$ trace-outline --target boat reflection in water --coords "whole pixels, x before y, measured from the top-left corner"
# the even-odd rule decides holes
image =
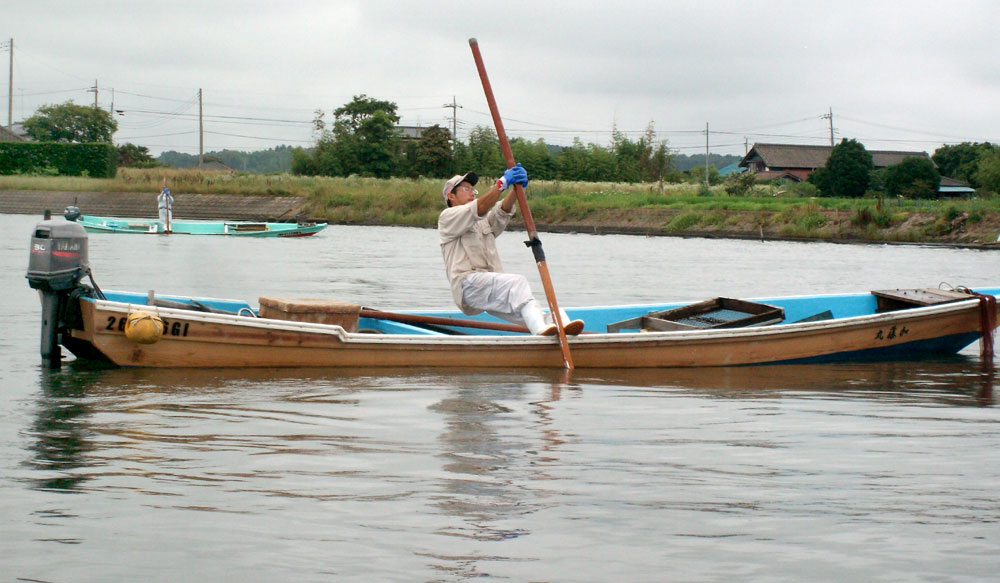
[[[396,368],[374,369],[128,369],[96,367],[85,361],[75,361],[63,370],[42,369],[37,416],[32,426],[34,458],[27,463],[45,474],[35,480],[38,488],[73,490],[90,479],[94,461],[118,456],[101,450],[126,446],[131,440],[186,443],[186,438],[158,431],[172,424],[163,415],[176,419],[255,419],[273,414],[293,420],[298,416],[323,418],[327,406],[338,410],[330,418],[350,424],[361,420],[344,414],[366,400],[390,398],[415,392],[434,395],[428,409],[444,417],[445,427],[439,438],[445,470],[459,477],[448,478],[446,488],[461,499],[471,489],[480,492],[494,488],[463,477],[481,476],[505,464],[513,446],[520,455],[523,447],[498,440],[492,424],[511,412],[504,401],[528,401],[540,438],[531,447],[541,456],[564,441],[551,421],[554,405],[566,397],[575,398],[588,391],[604,391],[652,399],[682,396],[732,400],[788,398],[877,401],[954,406],[994,406],[994,369],[991,363],[960,355],[947,358],[898,362],[844,363],[684,369],[592,369],[569,371],[550,369],[487,371]],[[447,511],[482,519],[466,503],[454,500],[438,502]],[[322,433],[285,437],[292,442],[324,437]],[[512,533],[486,530],[469,536],[516,536]],[[98,420],[110,417],[124,422],[104,425]],[[508,505],[497,501],[490,514]],[[492,494],[504,500],[502,486]],[[250,446],[254,437],[241,438]]]
[[[29,481],[35,489],[88,494],[83,510],[39,498],[32,514],[58,527],[61,539],[102,546],[89,514],[110,516],[119,529],[132,528],[129,508],[157,527],[137,537],[137,549],[165,540],[179,548],[220,549],[236,542],[280,564],[272,549],[276,534],[288,545],[326,548],[331,567],[351,573],[415,572],[511,578],[528,568],[554,581],[569,559],[555,539],[585,546],[611,545],[615,554],[665,535],[692,552],[707,538],[738,552],[750,534],[781,536],[772,526],[777,519],[809,513],[831,523],[872,515],[864,527],[901,520],[899,504],[909,512],[925,501],[907,488],[928,476],[911,444],[915,436],[936,455],[982,442],[964,410],[993,405],[992,374],[975,358],[960,357],[920,361],[695,369],[594,369],[567,374],[559,369],[140,369],[94,368],[78,362],[41,375],[36,417],[30,428]],[[905,464],[887,491],[865,486],[887,471],[886,465]],[[631,572],[663,571],[654,552]],[[393,565],[371,563],[374,555],[389,552]],[[843,460],[824,457],[838,447],[847,451]],[[978,494],[970,483],[954,500]],[[829,488],[844,489],[831,508]],[[677,569],[699,572],[690,561]],[[790,544],[791,533],[772,545]]]

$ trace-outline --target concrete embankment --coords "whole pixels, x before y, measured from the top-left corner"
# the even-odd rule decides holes
[[[110,216],[133,218],[157,218],[157,193],[141,192],[67,192],[2,190],[0,194],[0,213],[42,215],[45,210],[51,210],[54,215],[61,215],[67,206],[78,206],[84,215]],[[175,200],[173,215],[177,219],[228,220],[257,221],[292,221],[306,211],[306,197],[286,196],[190,194],[174,193]]]

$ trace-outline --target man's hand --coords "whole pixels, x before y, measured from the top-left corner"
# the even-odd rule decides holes
[[[505,190],[511,185],[520,184],[524,187],[527,187],[528,183],[527,171],[522,167],[520,163],[517,163],[516,165],[506,170],[502,178],[497,183],[498,188],[501,192]]]

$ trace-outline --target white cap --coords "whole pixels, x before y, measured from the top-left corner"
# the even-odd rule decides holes
[[[443,198],[446,204],[448,200],[448,194],[454,190],[461,182],[468,182],[473,186],[477,183],[479,178],[477,174],[470,171],[463,175],[455,175],[445,183],[442,192]]]

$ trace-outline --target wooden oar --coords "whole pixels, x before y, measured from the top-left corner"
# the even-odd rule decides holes
[[[565,367],[573,370],[573,365],[568,342],[545,259],[541,241],[539,240],[523,188],[520,184],[515,184],[514,189],[529,239],[526,243],[532,250],[541,278],[549,308],[557,327],[557,331]],[[469,42],[484,90],[507,167],[514,167],[515,161],[498,110],[476,39],[472,37]]]
[[[365,308],[361,308],[359,315],[363,317],[401,322],[406,323],[439,325],[470,328],[488,329],[511,332],[530,333],[527,327],[511,324],[464,319],[408,314],[387,312]]]

